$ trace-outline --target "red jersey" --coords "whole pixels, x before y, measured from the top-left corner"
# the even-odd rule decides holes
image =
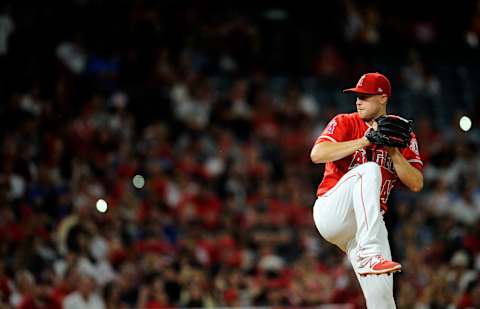
[[[396,185],[398,178],[394,168],[393,163],[386,149],[382,146],[375,145],[371,145],[363,148],[344,158],[331,162],[326,163],[325,168],[324,177],[317,190],[317,196],[322,196],[338,182],[340,178],[353,168],[361,164],[372,161],[377,163],[381,168],[382,179],[380,199],[381,208],[385,211],[387,210],[387,201],[392,188]],[[342,142],[362,138],[370,126],[356,113],[340,114],[336,116],[331,120],[318,138],[315,143],[316,144],[326,141],[335,142]],[[409,147],[400,150],[402,154],[412,166],[420,170],[422,169],[423,165],[418,148],[418,144],[414,133],[413,132]]]

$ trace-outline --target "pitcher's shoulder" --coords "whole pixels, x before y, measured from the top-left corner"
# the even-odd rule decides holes
[[[353,120],[360,119],[360,118],[357,112],[352,112],[354,113],[340,113],[335,116],[334,119],[349,120]]]

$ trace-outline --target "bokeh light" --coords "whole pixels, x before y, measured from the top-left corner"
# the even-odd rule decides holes
[[[100,213],[105,213],[107,211],[108,207],[107,202],[105,200],[101,199],[99,199],[96,204],[96,207],[97,211],[102,212]]]
[[[132,180],[133,186],[138,189],[139,189],[143,188],[145,184],[145,180],[143,176],[141,175],[135,175]]]
[[[470,130],[472,126],[472,122],[470,118],[467,116],[462,116],[459,121],[459,125],[462,130],[466,132]]]

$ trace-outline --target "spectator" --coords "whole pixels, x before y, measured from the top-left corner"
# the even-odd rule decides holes
[[[101,309],[105,308],[104,302],[100,296],[95,292],[95,283],[94,278],[86,275],[82,275],[79,279],[76,291],[66,296],[63,302],[63,308],[68,309],[78,309],[82,308],[95,309]]]

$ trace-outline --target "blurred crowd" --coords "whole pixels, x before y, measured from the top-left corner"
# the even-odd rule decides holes
[[[312,206],[324,166],[311,164],[309,154],[313,141],[335,113],[354,111],[354,98],[339,91],[355,82],[363,71],[380,70],[392,79],[393,95],[390,110],[413,119],[424,163],[425,189],[419,194],[411,194],[401,187],[393,192],[385,219],[389,228],[393,255],[404,266],[404,273],[395,276],[395,291],[398,309],[480,308],[480,170],[478,117],[479,90],[474,87],[480,65],[471,54],[478,51],[480,4],[467,2],[462,16],[470,23],[453,27],[459,44],[457,61],[435,49],[453,36],[442,28],[441,17],[427,19],[406,15],[391,19],[384,7],[347,1],[326,5],[323,21],[313,20],[312,12],[264,7],[254,12],[204,6],[180,7],[148,1],[116,2],[79,0],[49,8],[40,4],[24,7],[12,1],[0,9],[0,307],[28,309],[65,308],[262,307],[318,307],[324,304],[344,304],[343,308],[364,308],[363,296],[351,268],[339,249],[323,241],[313,225]],[[466,133],[457,127],[460,115],[469,113],[474,128]],[[384,53],[396,40],[410,43],[408,47],[390,54]],[[334,21],[331,32],[321,28]],[[98,203],[101,198],[108,208]]]

